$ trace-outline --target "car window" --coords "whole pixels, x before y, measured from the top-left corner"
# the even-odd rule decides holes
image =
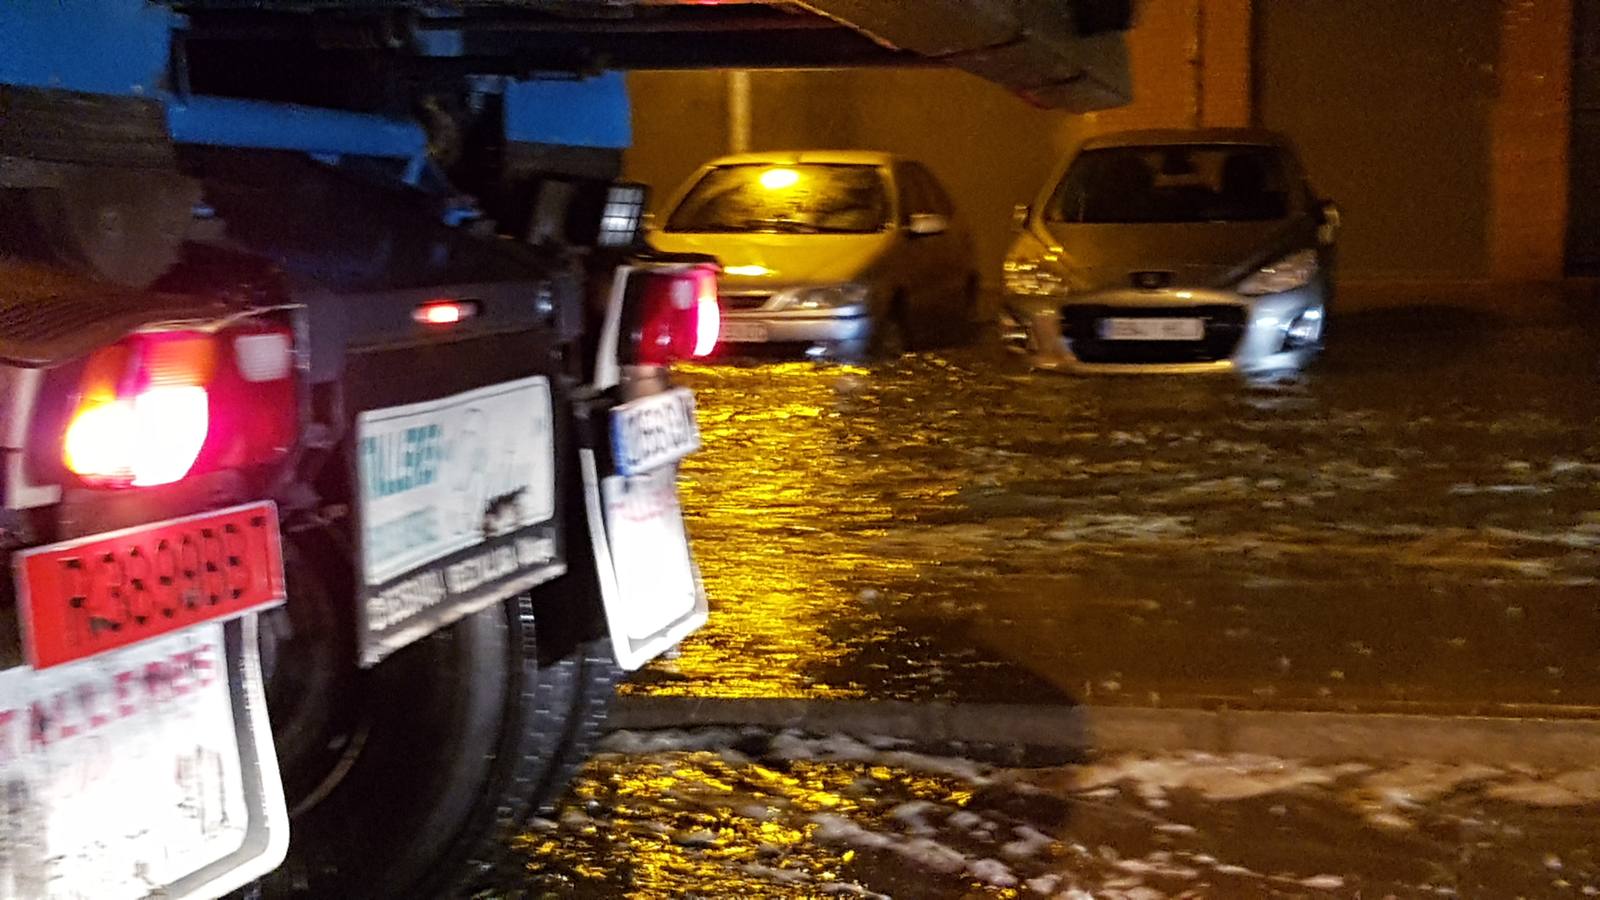
[[[1248,145],[1171,145],[1090,150],[1079,155],[1061,182],[1046,212],[1048,220],[1083,223],[1173,223],[1270,221],[1286,217],[1290,210],[1291,185],[1283,151],[1275,147]]]
[[[739,164],[713,167],[692,188],[669,217],[666,232],[866,233],[883,230],[888,221],[890,204],[881,171],[872,165],[783,164]]]

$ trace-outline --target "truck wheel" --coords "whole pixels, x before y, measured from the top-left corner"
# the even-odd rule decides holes
[[[360,716],[329,785],[303,798],[293,798],[289,861],[262,886],[267,897],[423,898],[455,895],[493,874],[505,854],[508,841],[538,809],[554,802],[599,736],[618,672],[605,641],[593,636],[587,597],[573,597],[574,575],[536,593],[483,610],[400,651],[360,677],[355,705]]]

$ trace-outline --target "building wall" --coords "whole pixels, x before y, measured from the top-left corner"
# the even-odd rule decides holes
[[[1491,155],[1493,180],[1490,259],[1492,275],[1503,280],[1549,279],[1563,273],[1568,221],[1569,150],[1572,124],[1573,10],[1572,0],[1542,0],[1538,2],[1506,2],[1502,7],[1500,53]],[[1591,168],[1600,160],[1590,156],[1583,161]],[[1586,147],[1592,155],[1596,148],[1591,141]]]
[[[1384,277],[1474,277],[1488,275],[1491,119],[1494,97],[1500,0],[1431,0],[1427,3],[1396,3],[1391,0],[1268,0],[1257,5],[1256,72],[1259,122],[1288,133],[1299,144],[1317,189],[1341,204],[1346,225],[1341,244],[1341,259],[1350,274]]]
[[[1140,27],[1129,37],[1136,99],[1131,107],[1079,117],[1033,107],[1001,88],[962,72],[937,68],[752,72],[752,149],[847,148],[887,150],[922,160],[946,183],[975,234],[981,276],[992,285],[999,281],[1000,262],[1010,238],[1013,207],[1033,201],[1068,150],[1089,134],[1124,128],[1199,124],[1242,124],[1248,118],[1247,48],[1233,45],[1249,37],[1249,0],[1166,0],[1145,5]],[[626,155],[628,176],[653,186],[658,204],[705,160],[726,151],[729,144],[726,77],[719,72],[634,72],[630,77],[635,109],[635,148]],[[1230,62],[1209,74],[1200,57],[1207,44]]]
[[[1286,131],[1299,142],[1318,190],[1340,202],[1347,224],[1341,248],[1342,273],[1352,278],[1530,278],[1559,276],[1565,224],[1568,27],[1572,0],[1162,0],[1143,4],[1139,26],[1129,36],[1136,100],[1127,108],[1077,117],[1033,108],[1002,89],[963,73],[941,69],[757,72],[752,75],[753,150],[813,147],[882,149],[922,159],[945,181],[976,233],[981,273],[996,283],[1014,204],[1032,202],[1062,158],[1087,135],[1124,128],[1262,124]],[[728,148],[725,75],[705,72],[644,72],[631,75],[636,114],[636,147],[626,159],[630,175],[668,193],[701,163]]]

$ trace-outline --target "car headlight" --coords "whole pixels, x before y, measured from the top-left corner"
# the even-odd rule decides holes
[[[820,287],[797,289],[788,293],[787,297],[780,303],[778,309],[805,310],[829,310],[864,305],[867,301],[868,289],[865,285],[855,284],[843,284]]]
[[[1058,270],[1040,261],[1024,260],[1007,260],[1004,264],[1003,279],[1006,292],[1015,296],[1032,297],[1064,296],[1068,291],[1065,278]]]
[[[1289,350],[1314,345],[1320,340],[1323,331],[1325,312],[1321,307],[1312,307],[1304,311],[1286,324],[1285,329],[1284,349]]]
[[[1237,293],[1249,296],[1256,296],[1279,293],[1303,287],[1316,275],[1319,269],[1318,255],[1315,250],[1308,249],[1292,253],[1248,276],[1237,286]]]

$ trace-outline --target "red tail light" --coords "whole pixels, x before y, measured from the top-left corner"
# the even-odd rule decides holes
[[[94,353],[87,362],[80,385],[79,398],[64,435],[61,458],[67,469],[86,483],[97,487],[140,487],[174,483],[193,472],[266,462],[286,452],[295,439],[298,417],[291,334],[286,328],[249,323],[216,332],[178,331],[139,333]]]
[[[675,360],[708,356],[714,350],[720,335],[721,315],[717,297],[717,272],[712,266],[701,266],[682,270],[644,274],[645,281],[641,297],[642,311],[637,360],[645,365],[666,365]]]

